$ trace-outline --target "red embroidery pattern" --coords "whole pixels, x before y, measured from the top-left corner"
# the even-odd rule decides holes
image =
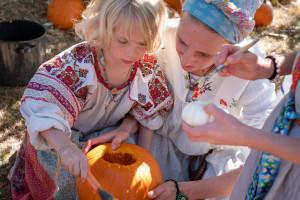
[[[149,54],[145,54],[143,58],[143,63],[149,64],[151,66],[155,65],[156,63],[157,65],[157,61],[154,55]]]
[[[141,67],[142,75],[145,77],[151,74],[153,74],[153,70],[155,71],[157,68],[157,61],[154,56],[155,55],[145,54],[142,60],[142,65]]]
[[[149,111],[151,108],[152,107],[154,106],[149,102],[147,102],[145,106],[142,106],[145,111]]]
[[[91,64],[95,63],[93,61],[93,55],[91,53],[84,59],[84,63],[87,64],[87,63]]]
[[[93,55],[94,61],[94,66],[98,80],[101,84],[105,87],[110,90],[117,90],[117,91],[121,90],[126,87],[131,83],[134,78],[136,74],[137,68],[140,67],[141,63],[140,61],[135,62],[133,65],[133,66],[129,79],[124,83],[118,87],[113,87],[106,82],[104,78],[100,69],[99,63],[98,63],[96,50],[94,48],[92,49],[91,50]]]
[[[162,81],[166,81],[166,79],[164,75],[161,70],[156,70],[156,75],[160,77]]]
[[[23,96],[21,100],[21,103],[25,101],[27,99],[32,99],[40,101],[49,102],[48,99],[44,98],[37,97],[27,96]]]
[[[55,65],[50,63],[45,63],[47,64],[42,65],[42,68],[45,68],[47,72],[51,73],[50,72],[53,70],[51,69],[57,68],[59,67]]]
[[[294,94],[296,93],[296,89],[297,85],[300,80],[300,56],[298,56],[295,67],[294,66],[294,70],[292,74],[292,84],[291,89]],[[300,120],[297,120],[297,123],[300,127]]]
[[[89,50],[89,46],[85,44],[80,44],[80,45],[71,50],[71,54],[64,53],[62,57],[57,57],[53,59],[42,65],[39,71],[44,74],[43,69],[44,69],[51,75],[56,77],[61,80],[64,84],[72,90],[76,96],[82,99],[86,99],[87,89],[79,88],[85,80],[81,80],[86,78],[89,71],[79,66],[77,63],[82,61],[83,58],[87,62],[81,64],[90,63],[88,58],[92,58],[92,54]],[[70,63],[67,66],[66,63]],[[70,59],[71,57],[71,63]]]
[[[81,69],[80,67],[79,72],[79,77],[84,77],[85,79],[88,73],[88,70],[84,69]]]
[[[173,100],[168,90],[166,80],[157,62],[157,61],[153,55],[146,54],[143,58],[140,64],[140,68],[143,77],[151,75],[151,79],[149,76],[148,87],[149,97],[142,92],[144,91],[139,91],[138,96],[136,104],[131,111],[135,118],[139,120],[146,119],[152,119],[159,115],[163,115],[171,109],[173,104]]]
[[[70,88],[73,88],[76,83],[80,80],[79,78],[71,66],[68,66],[64,71],[60,71],[62,72],[55,77],[59,78],[63,82]]]
[[[228,106],[227,102],[223,99],[220,99],[220,103],[219,101],[220,105],[222,105],[226,107]]]
[[[138,101],[143,104],[147,103],[146,102],[146,95],[140,94],[138,94]]]
[[[71,53],[72,53],[74,57],[77,61],[82,62],[82,61],[90,52],[90,47],[89,49],[88,45],[83,44],[81,45],[80,45],[74,48]]]
[[[157,114],[162,114],[163,112],[161,113],[160,111],[162,110],[158,110],[158,112],[154,112],[151,114],[146,113],[145,111],[150,111],[153,107],[151,103],[150,102],[146,103],[149,105],[141,106],[137,104],[132,108],[131,113],[137,120],[143,120],[147,119],[147,120],[155,118],[155,117],[159,115]]]
[[[300,77],[300,55],[297,59],[296,63],[292,76],[293,77],[291,89],[293,90],[291,91],[295,93],[298,81],[299,81]]]
[[[51,84],[63,85],[63,82],[61,80],[47,74],[40,73],[36,73],[36,76],[44,76],[43,79],[48,81],[43,81],[46,83],[40,83],[43,85],[53,85]],[[73,99],[73,100],[76,104],[77,112],[79,112],[84,103],[84,101],[76,96],[70,88],[65,85],[62,87],[67,90],[69,95],[68,97]],[[64,91],[60,91],[61,94],[66,97],[64,93]],[[34,82],[38,82],[39,81],[32,81]],[[34,78],[32,79],[34,80]],[[69,100],[71,100],[70,98]]]
[[[64,107],[72,116],[75,119],[77,115],[76,112],[71,104],[58,90],[53,87],[49,85],[43,85],[39,83],[35,82],[30,82],[27,87],[27,88],[32,89],[38,91],[46,91],[50,93],[57,99],[60,104],[64,106]]]
[[[194,87],[193,92],[192,100],[197,100],[198,97],[202,94],[203,94],[208,91],[212,91],[211,87],[212,82],[209,82],[209,79],[206,79],[201,87],[199,87],[200,83],[198,82],[197,81],[197,85]]]
[[[171,95],[170,94],[167,89],[160,81],[158,78],[156,78],[154,79],[148,83],[150,92],[150,95],[154,103],[154,106],[156,106],[161,103],[167,98]]]
[[[150,69],[152,69],[152,65],[148,64],[145,64],[144,62],[142,69],[141,67],[141,71],[144,78],[145,77],[151,74],[152,74],[152,70]]]
[[[59,68],[63,68],[65,65],[65,64],[60,57],[57,57],[54,61],[53,63],[55,67]]]
[[[89,73],[88,68],[86,70],[84,67],[85,63],[78,64],[86,57],[91,57],[91,52],[89,52],[89,47],[85,44],[80,44],[74,47],[70,52],[67,51],[57,56],[41,66],[28,85],[24,93],[22,100],[23,101],[30,98],[30,99],[48,102],[55,104],[62,109],[65,114],[66,119],[72,123],[74,122],[77,116],[84,104],[87,94],[87,87],[81,87],[86,80],[85,79]],[[91,66],[90,63],[87,67]]]

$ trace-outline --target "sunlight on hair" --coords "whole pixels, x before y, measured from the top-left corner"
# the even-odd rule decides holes
[[[120,21],[124,21],[125,25],[129,26],[129,31],[136,24],[131,21],[139,23],[144,32],[146,40],[148,52],[153,52],[160,48],[162,43],[164,26],[168,15],[166,6],[163,1],[157,0],[95,0],[90,2],[86,9],[82,15],[83,19],[75,25],[75,32],[80,38],[87,41],[90,45],[103,48],[109,45],[113,35],[114,28]]]

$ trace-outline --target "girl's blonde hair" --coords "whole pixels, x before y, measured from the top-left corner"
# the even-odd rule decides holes
[[[85,11],[83,13],[83,18],[79,23],[75,24],[75,31],[80,38],[87,41],[91,45],[103,48],[109,45],[113,36],[113,32],[118,22],[120,22],[128,26],[128,30],[134,30],[133,26],[137,24],[132,22],[137,22],[143,29],[147,44],[147,51],[152,52],[156,51],[161,46],[162,42],[164,26],[168,15],[166,6],[162,0],[92,0]],[[125,20],[121,21],[118,20]]]

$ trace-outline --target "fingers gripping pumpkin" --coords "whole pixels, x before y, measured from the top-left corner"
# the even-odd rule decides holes
[[[149,152],[136,145],[128,144],[122,144],[117,150],[113,151],[110,144],[104,144],[98,146],[90,151],[87,155],[88,161],[92,172],[104,189],[116,198],[120,200],[143,200],[148,199],[147,196],[148,191],[152,189],[161,183],[162,183],[162,175],[159,166],[156,161]],[[79,178],[77,181],[77,189],[80,200],[98,200],[99,198],[98,194],[94,193],[87,182],[82,183]]]

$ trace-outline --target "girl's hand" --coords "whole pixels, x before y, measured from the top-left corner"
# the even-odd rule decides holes
[[[108,142],[112,142],[112,149],[114,150],[118,148],[121,144],[123,142],[127,140],[130,134],[127,130],[122,128],[122,126],[119,126],[119,127],[109,132],[95,138],[89,139],[87,142],[85,147],[84,148],[84,153],[87,153],[92,147],[92,146]]]
[[[220,109],[213,105],[204,106],[204,110],[210,115],[214,116],[214,121],[206,124],[202,126],[192,127],[187,124],[183,122],[182,127],[184,131],[187,135],[190,140],[195,141],[204,141],[208,142],[212,144],[229,145],[244,145],[245,140],[247,140],[247,133],[250,128],[244,125],[232,116],[226,113]]]
[[[76,176],[80,176],[83,182],[84,181],[85,181],[87,176],[88,170],[89,168],[87,159],[85,155],[76,145],[72,144],[66,144],[66,145],[57,150],[57,153],[63,166],[72,174]]]
[[[137,121],[132,117],[129,114],[122,122],[119,127],[109,132],[95,138],[88,140],[84,149],[84,152],[87,153],[91,148],[94,145],[100,144],[112,141],[112,149],[114,150],[118,148],[121,144],[123,141],[127,140],[129,136],[137,131],[138,127]]]
[[[148,198],[158,200],[163,200],[176,199],[176,188],[173,182],[169,181],[160,185],[154,189],[148,192]]]
[[[41,133],[41,134],[47,142],[51,148],[55,149],[60,160],[63,166],[72,174],[76,176],[80,176],[83,182],[84,181],[86,180],[87,174],[89,168],[87,159],[84,153],[68,138],[67,134],[60,130],[53,128],[50,129],[42,132]]]

